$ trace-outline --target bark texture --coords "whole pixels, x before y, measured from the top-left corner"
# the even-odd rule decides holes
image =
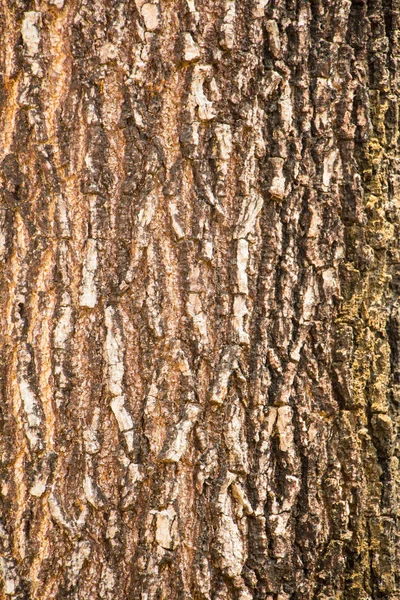
[[[1,436],[0,555],[3,599],[216,600],[400,600],[400,307],[398,297],[400,283],[399,0],[113,0],[1,0],[0,259]]]

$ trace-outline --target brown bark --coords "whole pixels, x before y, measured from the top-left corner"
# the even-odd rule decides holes
[[[400,599],[399,480],[400,343],[399,274],[399,0],[163,0],[155,1],[1,0],[0,254],[1,437],[0,543],[3,599],[334,600]]]

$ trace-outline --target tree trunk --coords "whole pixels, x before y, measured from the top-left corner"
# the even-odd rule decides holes
[[[400,90],[399,0],[143,0],[127,1],[1,0],[0,252],[1,256],[1,528],[2,599],[217,600],[335,600],[400,599],[400,303],[400,226],[399,94]]]

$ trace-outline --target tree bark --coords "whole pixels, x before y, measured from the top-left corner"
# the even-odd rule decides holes
[[[47,0],[1,0],[0,258],[1,427],[0,561],[3,599],[222,600],[400,600],[400,437],[400,289],[399,0],[134,0]]]

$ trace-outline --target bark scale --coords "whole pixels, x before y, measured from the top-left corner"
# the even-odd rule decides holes
[[[1,562],[3,598],[38,599],[351,600],[400,599],[399,478],[400,343],[399,160],[399,0],[216,0],[145,1],[1,0],[0,176],[1,420]]]

